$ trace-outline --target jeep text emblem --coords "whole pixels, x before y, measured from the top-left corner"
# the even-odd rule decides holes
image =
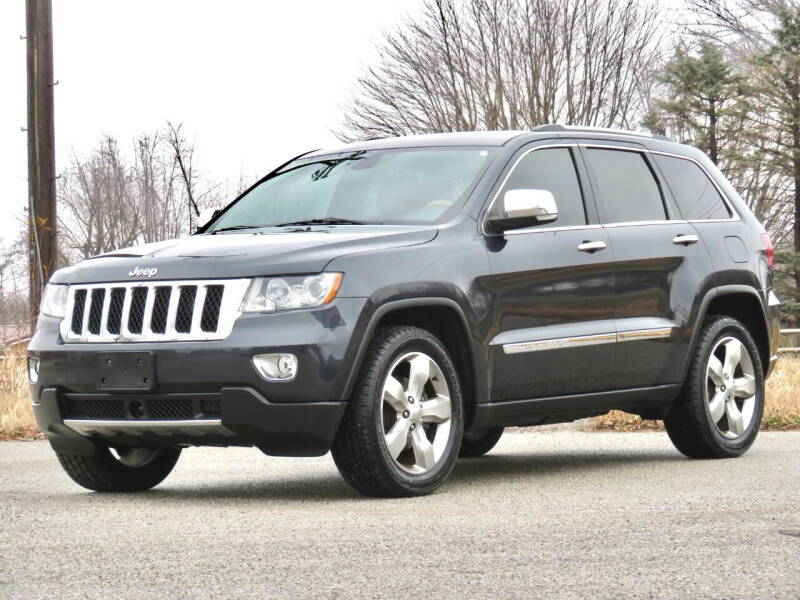
[[[137,266],[127,274],[131,277],[152,277],[156,275],[158,271],[158,269],[154,267],[141,267]]]

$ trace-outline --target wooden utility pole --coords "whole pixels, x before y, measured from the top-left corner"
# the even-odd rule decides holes
[[[32,322],[37,317],[43,287],[56,267],[57,258],[54,132],[53,72],[52,17],[51,0],[26,0],[27,60],[28,148],[29,246],[30,280],[29,303]]]

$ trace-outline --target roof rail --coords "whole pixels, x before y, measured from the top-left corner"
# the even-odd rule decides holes
[[[544,124],[535,127],[530,131],[537,132],[565,132],[588,133],[596,132],[597,133],[607,133],[655,139],[673,142],[674,140],[664,135],[610,128],[583,126],[570,126],[559,124]]]

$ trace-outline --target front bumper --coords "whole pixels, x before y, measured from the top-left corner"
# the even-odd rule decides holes
[[[266,315],[244,315],[238,319],[230,335],[225,340],[151,343],[63,343],[58,336],[58,319],[43,317],[29,346],[29,354],[39,358],[39,380],[31,387],[37,423],[58,452],[93,453],[97,441],[121,445],[254,445],[271,455],[322,455],[329,449],[346,406],[346,387],[357,350],[365,299],[340,298],[326,307]],[[155,368],[152,390],[131,392],[102,390],[98,384],[97,354],[129,351],[152,353]],[[252,365],[253,355],[289,351],[298,357],[298,376],[290,382],[270,382],[261,378]],[[131,400],[139,399],[144,404],[188,399],[198,410],[178,418],[128,410]],[[122,406],[123,414],[69,414],[72,401],[110,403]],[[107,423],[65,425],[64,418]]]
[[[111,419],[65,418],[63,398],[55,388],[44,389],[33,407],[38,426],[47,437],[56,452],[72,454],[92,455],[101,441],[104,445],[119,446],[154,447],[166,445],[254,445],[270,456],[320,456],[330,449],[346,406],[346,402],[271,403],[252,388],[225,387],[220,391],[220,414],[189,419]],[[115,400],[119,396],[103,395],[106,402]]]

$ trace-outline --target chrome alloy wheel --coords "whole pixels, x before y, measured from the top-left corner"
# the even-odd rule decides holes
[[[745,345],[734,337],[724,337],[717,342],[712,351],[706,371],[706,387],[705,391],[709,414],[712,422],[722,436],[729,439],[736,439],[745,433],[753,420],[756,406],[756,378],[752,359]]]
[[[391,366],[384,382],[382,393],[382,430],[387,450],[396,464],[407,473],[421,475],[430,471],[441,459],[447,447],[451,434],[451,402],[450,391],[442,371],[433,359],[421,352],[410,352],[398,358]]]

